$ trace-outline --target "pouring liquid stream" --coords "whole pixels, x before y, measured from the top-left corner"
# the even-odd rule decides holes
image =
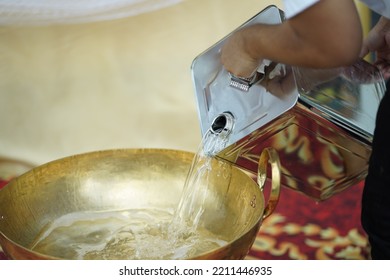
[[[177,236],[183,233],[195,233],[200,222],[202,215],[206,209],[205,200],[210,189],[209,184],[211,183],[210,178],[211,172],[215,172],[212,167],[212,161],[214,156],[226,146],[227,141],[227,137],[220,134],[216,134],[209,130],[206,134],[197,153],[194,158],[184,185],[182,196],[173,217],[171,225],[172,234]],[[219,162],[218,175],[223,177],[226,179],[230,174],[229,165],[223,162]]]
[[[221,172],[221,176],[228,180],[230,170],[227,163],[221,163],[227,165],[219,171],[213,170],[211,163],[214,155],[226,146],[227,140],[226,136],[216,134],[210,131],[204,137],[197,153],[194,158],[185,181],[181,198],[177,207],[173,212],[166,209],[132,209],[124,211],[100,212],[78,212],[65,215],[54,221],[37,236],[29,249],[59,258],[68,259],[187,259],[208,251],[224,246],[229,242],[209,231],[201,225],[202,216],[209,206],[203,203],[209,193],[209,177],[212,172]]]

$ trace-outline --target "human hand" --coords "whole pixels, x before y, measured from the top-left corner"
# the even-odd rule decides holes
[[[296,89],[295,81],[292,69],[290,66],[279,64],[272,62],[269,66],[265,67],[264,77],[259,84],[264,87],[267,91],[276,96],[282,99],[287,96],[291,96]]]
[[[226,70],[231,73],[235,76],[244,78],[248,78],[253,76],[259,65],[261,60],[251,57],[249,53],[246,50],[245,45],[245,41],[243,37],[243,30],[239,30],[232,34],[226,41],[222,47],[221,52],[221,62]]]
[[[383,17],[381,17],[379,21],[369,33],[363,43],[363,45],[360,56],[363,57],[370,52],[375,52],[376,56],[376,59],[374,63],[381,71],[385,80],[390,78],[390,20]]]

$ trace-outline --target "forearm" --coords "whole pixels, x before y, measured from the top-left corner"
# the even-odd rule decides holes
[[[384,18],[386,17],[381,17],[377,23],[372,29],[369,33],[367,37],[364,42],[364,46],[362,47],[365,47],[367,52],[373,51],[384,50],[388,50],[389,52],[390,44],[390,19]]]
[[[269,25],[259,24],[247,27],[232,35],[232,37],[224,47],[222,54],[222,60],[227,70],[237,75],[247,76],[250,68],[263,59],[267,59],[286,64],[307,67],[329,68],[351,64],[359,57],[362,41],[362,33],[360,21],[354,2],[350,0],[323,0],[303,12],[279,25]]]
[[[340,0],[333,1],[327,0],[320,2],[282,24],[278,26],[254,26],[252,30],[244,31],[252,33],[248,36],[244,37],[251,41],[248,45],[254,48],[250,50],[253,54],[262,53],[270,59],[279,60],[289,64],[317,67],[331,67],[354,62],[360,51],[362,40],[362,33],[360,21],[355,5],[352,1]],[[270,46],[269,42],[274,42]]]

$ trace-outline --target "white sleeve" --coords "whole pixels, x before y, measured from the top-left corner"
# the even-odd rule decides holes
[[[321,0],[283,0],[284,7],[284,11],[286,18],[290,18],[298,14],[314,4],[320,1]]]
[[[388,0],[361,0],[361,2],[365,3],[370,9],[383,16],[390,19],[390,4]]]

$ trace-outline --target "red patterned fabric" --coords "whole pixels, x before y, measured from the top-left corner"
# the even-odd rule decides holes
[[[367,238],[360,222],[361,198],[364,183],[360,183],[322,202],[317,202],[291,189],[282,188],[279,202],[274,212],[269,217],[265,219],[247,259],[308,259],[312,260],[321,259],[369,259],[369,248]]]

